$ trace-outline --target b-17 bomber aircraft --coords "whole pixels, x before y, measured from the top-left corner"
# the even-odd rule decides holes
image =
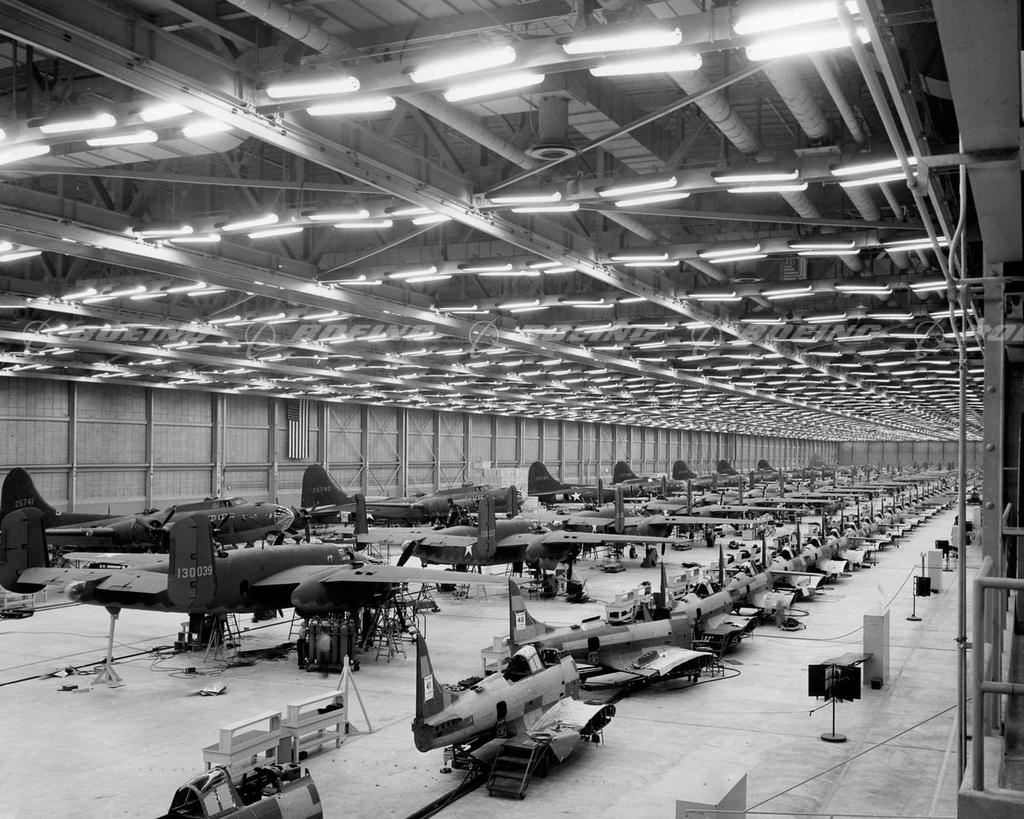
[[[525,646],[513,654],[502,672],[489,675],[468,687],[459,689],[441,684],[435,677],[424,638],[417,636],[416,711],[412,725],[415,747],[421,752],[452,745],[474,752],[499,737],[504,743],[515,743],[543,753],[550,750],[560,762],[568,757],[577,745],[603,729],[615,713],[615,705],[585,703],[578,699],[580,687],[579,672],[573,659],[550,649],[539,651],[534,646]],[[520,768],[514,784],[520,797],[525,771]]]
[[[480,501],[487,497],[492,500],[497,511],[514,515],[519,511],[520,495],[515,486],[497,487],[489,485],[464,485],[434,492],[402,497],[367,500],[366,511],[376,521],[402,521],[414,524],[424,524],[438,519],[445,520],[452,508],[466,512],[476,511]],[[332,513],[355,512],[355,497],[348,495],[322,466],[314,465],[308,468],[304,476],[301,500],[304,514],[322,517]]]
[[[478,527],[462,525],[431,531],[411,540],[397,563],[402,566],[412,557],[418,557],[424,564],[431,563],[460,566],[465,565],[481,566],[523,562],[545,570],[551,570],[561,563],[572,564],[583,547],[619,543],[657,544],[674,542],[670,538],[642,535],[628,535],[549,529],[537,522],[519,518],[496,520],[493,505],[486,500],[480,504]]]
[[[48,543],[61,547],[85,547],[91,550],[118,549],[125,551],[145,551],[159,549],[164,541],[163,534],[169,525],[195,514],[203,514],[216,529],[217,542],[224,544],[253,543],[259,540],[280,540],[290,528],[295,518],[293,509],[267,502],[249,502],[242,498],[213,498],[174,505],[166,509],[118,516],[90,516],[74,521],[66,514],[57,513],[40,495],[27,472],[15,468],[5,479],[3,492],[5,512],[17,509],[38,509],[42,514]],[[8,501],[12,508],[7,510]]]

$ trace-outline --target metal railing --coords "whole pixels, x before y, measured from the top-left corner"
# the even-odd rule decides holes
[[[984,627],[989,603],[985,590],[1024,590],[1024,579],[1004,577],[989,577],[994,562],[990,556],[984,558],[974,582],[974,602],[972,614],[972,637],[974,654],[972,696],[972,723],[973,737],[971,753],[972,761],[972,788],[982,792],[985,788],[984,723],[984,695],[989,694],[1012,695],[1024,695],[1024,684],[1000,682],[989,679],[988,668],[990,663],[985,661],[985,642]],[[992,656],[990,662],[999,662],[999,658]]]

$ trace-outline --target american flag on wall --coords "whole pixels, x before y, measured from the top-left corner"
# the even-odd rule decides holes
[[[285,410],[287,426],[287,458],[292,459],[303,459],[309,457],[309,401],[304,399],[285,399]]]

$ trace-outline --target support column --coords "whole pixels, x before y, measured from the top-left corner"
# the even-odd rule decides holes
[[[433,491],[438,491],[440,487],[441,451],[441,438],[440,431],[441,425],[439,412],[435,410],[432,414],[432,438],[431,445],[432,461],[431,486]]]
[[[268,460],[270,466],[268,480],[268,498],[277,502],[278,494],[279,461],[278,444],[277,438],[278,416],[281,403],[281,399],[269,398],[268,403]]]
[[[1007,498],[1004,490],[1003,465],[1007,447],[1004,437],[1005,371],[1003,334],[989,334],[997,337],[986,340],[984,355],[983,451],[984,499],[982,514],[982,557],[992,557],[993,576],[1003,576],[1006,568],[1002,552],[1001,517]],[[985,641],[992,646],[992,680],[1001,680],[1002,628],[1005,607],[1001,600],[1005,593],[997,590],[987,590],[986,597]],[[1004,284],[991,278],[1001,274],[1001,265],[986,265],[984,293],[986,323],[1001,323],[1005,313]],[[998,697],[990,696],[986,700],[984,729],[986,733],[999,729]],[[973,646],[974,661],[982,657],[984,646]]]
[[[78,383],[73,381],[68,384],[68,459],[69,467],[67,488],[68,504],[68,512],[76,512],[78,468],[77,450],[78,426]]]
[[[317,402],[318,411],[319,431],[316,461],[329,472],[329,441],[330,429],[329,425],[330,417],[330,405],[325,402]]]
[[[396,452],[398,461],[397,482],[399,495],[404,496],[408,494],[408,410],[404,407],[399,407],[397,411],[396,421],[397,431]]]
[[[223,479],[224,466],[223,459],[223,448],[225,417],[225,396],[221,394],[211,395],[212,410],[211,461],[212,465],[211,480],[211,495],[216,496],[220,495]]]
[[[365,495],[369,493],[369,411],[368,405],[362,404],[359,409],[360,425],[360,448],[361,470],[361,478],[360,482],[361,492]]]
[[[145,392],[146,402],[146,424],[145,447],[146,471],[144,492],[145,496],[145,508],[154,508],[154,494],[153,489],[155,472],[154,447],[155,431],[154,427],[155,405],[155,389],[147,387]]]

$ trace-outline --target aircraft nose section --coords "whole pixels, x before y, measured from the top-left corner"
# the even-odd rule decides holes
[[[276,527],[281,530],[285,530],[291,527],[295,519],[295,513],[290,509],[285,507],[277,506],[274,511],[274,518]]]

